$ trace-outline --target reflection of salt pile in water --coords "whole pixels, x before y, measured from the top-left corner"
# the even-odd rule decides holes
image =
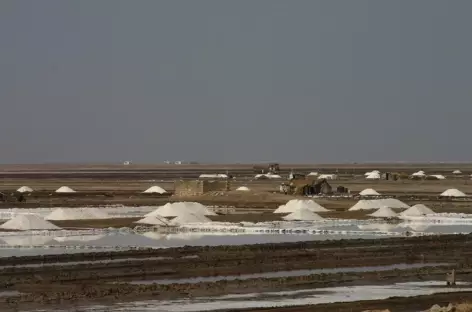
[[[371,214],[369,214],[369,216],[381,218],[393,218],[397,216],[397,213],[396,213],[390,208],[386,206],[384,206],[382,207],[373,213]]]
[[[167,191],[159,186],[153,186],[149,188],[142,193],[154,193],[163,194],[167,193]]]
[[[61,187],[54,192],[58,193],[75,193],[75,190],[74,190],[67,186],[63,186]]]
[[[83,235],[79,236],[73,236],[59,237],[55,237],[54,240],[58,242],[75,242],[73,241],[82,242],[88,242],[98,240],[106,236],[104,235]]]
[[[141,235],[150,239],[157,240],[161,240],[165,238],[165,235],[161,234],[157,232],[151,231],[143,233]]]
[[[414,231],[419,232],[423,232],[427,230],[431,225],[430,224],[420,223],[410,223],[406,222],[408,223],[403,223],[399,224],[399,227],[404,228],[408,228]]]
[[[445,197],[466,197],[468,196],[464,193],[456,189],[449,189],[440,194],[440,196]]]
[[[24,214],[22,215],[18,215],[1,225],[0,228],[4,229],[15,230],[56,230],[60,229],[60,228],[37,215],[31,214]]]
[[[417,204],[399,214],[403,217],[412,216],[422,216],[430,214],[434,214],[434,211],[432,210],[428,207],[423,204]]]
[[[388,232],[398,227],[398,225],[397,224],[383,223],[374,223],[370,224],[358,225],[358,228],[362,230],[376,230]]]
[[[29,193],[33,192],[33,189],[27,186],[24,186],[20,187],[18,190],[17,188],[17,192],[22,193]]]
[[[359,193],[359,195],[364,196],[377,196],[382,195],[375,190],[371,188],[366,188],[368,189],[365,189]]]
[[[240,186],[242,187],[239,187],[235,190],[238,191],[250,191],[250,189],[249,188],[245,186]]]
[[[45,245],[53,240],[53,237],[49,236],[35,235],[28,235],[26,236],[7,236],[1,237],[1,239],[11,246],[36,246]]]
[[[165,235],[165,239],[168,240],[190,240],[199,239],[205,236],[212,233],[206,233],[205,235],[201,234],[191,233],[176,233],[174,234],[169,234]]]
[[[46,218],[46,220],[81,220],[102,219],[106,219],[111,217],[107,213],[97,208],[58,208],[49,214]]]
[[[291,200],[284,205],[282,205],[277,209],[273,212],[277,214],[280,213],[291,213],[295,212],[300,209],[307,209],[313,212],[324,212],[329,211],[329,210],[323,207],[314,201],[312,200],[303,200],[293,199],[295,200]]]
[[[397,199],[391,198],[386,198],[384,199],[374,199],[370,200],[366,199],[359,200],[356,204],[349,209],[349,211],[367,210],[378,209],[384,206],[391,208],[400,208],[405,209],[409,208],[409,206],[401,201]]]
[[[320,216],[307,208],[300,208],[295,211],[284,217],[283,218],[284,220],[291,221],[320,221],[324,219]]]
[[[146,216],[154,216],[156,215],[164,217],[177,217],[188,213],[192,213],[207,216],[213,216],[217,214],[210,210],[205,206],[196,202],[177,202],[175,203],[168,203],[165,205],[160,207],[154,211],[145,215]]]

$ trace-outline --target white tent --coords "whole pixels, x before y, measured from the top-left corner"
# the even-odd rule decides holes
[[[296,199],[288,201],[285,205],[278,206],[280,207],[273,212],[277,214],[280,213],[292,213],[300,209],[307,209],[313,212],[322,212],[329,211],[329,210],[323,207],[314,201],[312,200],[303,200]]]
[[[17,192],[22,193],[28,193],[33,192],[33,189],[27,186],[24,186],[20,187],[18,190],[17,188]]]
[[[284,217],[283,218],[284,220],[291,221],[319,221],[323,220],[323,218],[317,214],[310,210],[306,208],[302,208],[295,211]]]
[[[58,193],[75,193],[75,190],[74,190],[67,186],[63,186],[61,187],[54,192]]]
[[[417,204],[404,211],[401,214],[400,212],[400,216],[404,217],[407,216],[421,216],[430,214],[434,214],[434,211],[432,210],[428,207],[422,204]]]
[[[464,193],[456,189],[449,189],[440,194],[440,196],[445,197],[464,197],[468,196]]]
[[[60,229],[60,228],[37,215],[31,214],[21,214],[23,215],[18,215],[1,225],[0,228],[4,229],[15,230],[56,230]]]
[[[380,174],[379,173],[375,173],[373,172],[371,173],[365,177],[366,179],[371,180],[380,180],[381,178]]]
[[[239,187],[235,190],[238,191],[250,191],[250,189],[249,188],[245,186],[240,186],[242,187]]]
[[[365,189],[359,193],[359,195],[364,196],[377,196],[382,195],[375,190],[371,188],[366,188],[368,189]]]
[[[383,206],[375,212],[369,215],[373,217],[384,218],[392,218],[397,216],[397,213],[396,213],[390,208],[386,206]]]
[[[153,186],[149,188],[144,191],[143,193],[154,193],[163,194],[167,193],[165,189],[164,189],[159,186]]]

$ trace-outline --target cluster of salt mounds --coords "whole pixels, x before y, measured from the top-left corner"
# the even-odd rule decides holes
[[[366,188],[368,189],[365,189],[359,193],[359,195],[364,196],[377,196],[382,195],[375,190],[371,188]]]
[[[368,215],[370,216],[380,218],[392,218],[397,216],[397,213],[396,213],[390,208],[386,206],[383,206],[375,212],[371,214]]]
[[[409,207],[408,205],[397,199],[391,198],[387,198],[383,199],[379,199],[367,200],[363,199],[358,201],[355,205],[348,209],[350,211],[367,210],[378,209],[384,206],[391,208],[395,208],[408,209]]]
[[[163,206],[161,206],[154,211],[145,215],[145,217],[151,216],[172,217],[176,217],[185,215],[190,213],[206,216],[212,216],[217,215],[213,211],[209,210],[206,206],[196,202],[177,202],[175,203],[168,203]]]
[[[33,192],[33,189],[27,186],[24,186],[20,187],[18,190],[17,188],[17,192],[22,193],[29,193]]]
[[[74,190],[67,186],[63,186],[61,187],[54,192],[58,193],[75,193],[75,190]]]
[[[447,197],[464,197],[468,196],[464,193],[456,189],[449,189],[440,194],[440,196]]]
[[[293,199],[295,200],[291,200],[284,205],[278,206],[280,207],[273,212],[277,214],[280,213],[291,213],[295,212],[300,209],[307,209],[313,212],[322,212],[329,211],[329,210],[323,207],[314,201],[312,200],[303,200]]]
[[[1,225],[0,228],[4,229],[13,230],[59,230],[60,228],[49,222],[37,215],[31,214],[25,214],[21,215],[18,215],[10,220]]]
[[[324,219],[320,216],[307,208],[301,208],[282,218],[285,220],[290,221],[320,221]]]
[[[422,216],[430,214],[434,214],[434,211],[432,210],[428,207],[422,204],[417,204],[399,214],[403,217],[410,216]]]
[[[163,194],[167,193],[166,190],[158,186],[153,186],[149,188],[142,193],[154,193]]]
[[[240,186],[242,187],[239,187],[235,190],[238,191],[250,191],[250,189],[249,188],[245,186]]]
[[[82,220],[103,219],[111,218],[107,213],[97,208],[58,208],[50,213],[46,218],[46,220]]]

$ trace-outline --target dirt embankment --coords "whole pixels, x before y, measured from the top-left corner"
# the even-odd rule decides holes
[[[472,239],[469,235],[455,236],[448,235],[439,237],[417,237],[374,240],[348,240],[236,246],[188,247],[153,250],[127,251],[103,253],[21,257],[0,259],[0,288],[7,290],[17,290],[25,294],[17,297],[0,299],[0,309],[6,305],[25,306],[33,304],[46,305],[62,303],[89,302],[96,300],[131,300],[177,298],[192,296],[211,296],[232,293],[247,293],[259,290],[281,290],[315,288],[340,285],[353,285],[442,278],[454,266],[460,278],[471,280],[472,268]],[[125,283],[131,280],[154,280],[233,275],[304,269],[315,269],[365,266],[367,262],[371,266],[411,263],[447,263],[451,265],[416,269],[361,272],[315,274],[303,276],[255,278],[209,282],[162,285],[134,285]],[[55,264],[52,266],[20,267],[25,264]],[[74,261],[94,261],[90,263],[70,263]]]

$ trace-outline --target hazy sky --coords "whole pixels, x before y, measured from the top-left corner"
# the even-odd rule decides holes
[[[228,162],[276,161],[285,162],[327,162],[404,160],[421,161],[471,160],[472,108],[472,0],[299,0],[126,0],[1,0],[0,5],[0,131],[0,163],[93,162],[187,160]]]

